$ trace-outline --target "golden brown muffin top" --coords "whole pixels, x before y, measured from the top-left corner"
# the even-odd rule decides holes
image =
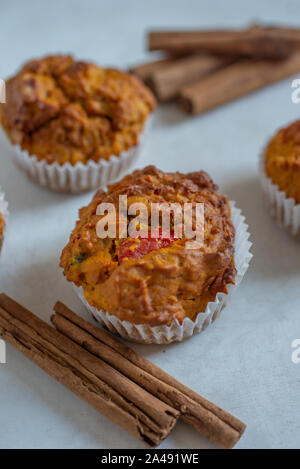
[[[13,77],[6,82],[6,104],[0,105],[0,116],[2,124],[12,142],[19,145],[40,160],[45,159],[50,164],[56,161],[60,164],[68,162],[74,165],[78,162],[85,163],[90,160],[108,159],[112,154],[117,155],[137,144],[146,119],[155,106],[154,96],[137,78],[118,70],[103,68],[90,63],[76,61],[70,56],[51,56],[35,60],[28,63]]]
[[[151,325],[170,324],[175,318],[181,322],[186,316],[194,320],[199,311],[205,311],[208,301],[214,301],[217,292],[226,292],[226,284],[234,282],[235,275],[234,258],[234,229],[230,219],[230,207],[228,202],[205,172],[201,171],[185,175],[180,173],[165,173],[150,165],[142,170],[138,170],[125,177],[119,182],[109,186],[107,192],[98,191],[89,205],[80,210],[79,218],[61,257],[61,265],[68,280],[83,288],[85,296],[90,305],[106,311],[132,323],[139,324],[147,323]],[[127,195],[128,207],[135,202],[142,202],[149,207],[152,202],[172,203],[177,202],[182,206],[185,202],[204,203],[205,215],[204,243],[200,249],[188,249],[186,238],[175,240],[166,247],[155,249],[138,258],[124,258],[120,262],[120,253],[123,243],[128,243],[128,239],[109,238],[101,239],[96,234],[96,224],[102,217],[96,214],[99,203],[108,202],[115,204],[118,221],[119,195]]]
[[[298,203],[300,203],[300,121],[297,121],[278,131],[269,143],[265,151],[265,169],[267,176],[271,178],[274,183],[279,186],[279,189],[285,191],[287,197],[291,197]]]

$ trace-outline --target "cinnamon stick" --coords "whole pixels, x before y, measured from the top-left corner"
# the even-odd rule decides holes
[[[140,65],[134,66],[129,69],[129,72],[135,75],[143,81],[146,81],[152,73],[163,69],[169,65],[174,64],[177,60],[178,59],[174,58],[169,57],[169,58],[162,59],[154,61],[144,63]]]
[[[156,69],[149,70],[145,80],[148,86],[152,89],[158,100],[162,102],[167,101],[177,96],[182,87],[199,79],[229,64],[232,60],[211,55],[202,55],[197,54],[179,59]]]
[[[232,448],[240,438],[245,429],[245,425],[230,414],[205,399],[182,384],[143,357],[138,354],[103,330],[85,321],[60,302],[57,302],[53,309],[57,312],[51,319],[56,328],[67,337],[71,339],[82,347],[111,365],[157,397],[171,406],[179,410],[183,419],[211,441],[223,448]]]
[[[151,446],[157,446],[170,432],[176,423],[179,412],[160,400],[104,362],[70,340],[4,294],[0,294],[0,332],[4,340],[11,344],[50,375],[59,381],[105,416],[137,438]]]
[[[169,53],[182,53],[201,52],[234,56],[242,56],[258,58],[282,58],[287,56],[295,47],[299,47],[299,30],[288,28],[282,28],[276,27],[268,28],[255,25],[247,29],[241,30],[223,30],[177,31],[154,31],[149,33],[148,40],[148,46],[149,50],[158,50],[165,51]]]
[[[291,28],[287,27],[269,26],[253,25],[252,30],[258,32],[264,30],[270,37],[276,37],[277,39],[285,41],[288,45],[291,51],[294,50],[299,49],[300,45],[300,28]]]
[[[300,71],[300,52],[296,52],[285,59],[273,61],[268,60],[248,61],[242,61],[231,65],[195,83],[188,85],[181,90],[179,97],[179,102],[185,111],[192,114],[199,114],[214,108],[266,86],[275,82],[279,81]]]

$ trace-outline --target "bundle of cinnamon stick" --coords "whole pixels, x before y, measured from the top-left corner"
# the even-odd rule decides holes
[[[55,313],[51,319],[56,329],[46,323],[5,294],[0,294],[0,333],[3,339],[12,345],[51,376],[56,379],[105,416],[137,438],[152,447],[159,445],[162,440],[167,437],[180,417],[211,441],[223,448],[232,448],[244,432],[246,426],[237,419],[177,381],[171,376],[119,341],[103,330],[82,319],[63,304],[58,301],[54,307]]]
[[[166,55],[160,60],[153,61],[132,67],[130,71],[144,81],[153,91],[160,103],[176,99],[182,108],[187,112],[193,114],[199,114],[254,91],[275,82],[283,79],[300,71],[300,29],[275,26],[269,27],[255,24],[244,30],[161,31],[150,32],[148,36],[148,50],[153,51],[161,51]]]

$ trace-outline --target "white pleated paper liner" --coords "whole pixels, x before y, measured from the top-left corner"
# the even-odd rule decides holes
[[[100,187],[104,187],[116,180],[126,173],[139,156],[141,151],[146,132],[149,126],[150,119],[148,118],[144,128],[139,137],[139,143],[135,146],[117,156],[113,155],[107,160],[101,160],[97,162],[90,160],[85,164],[79,162],[73,165],[68,162],[60,166],[57,162],[49,164],[44,160],[38,160],[36,156],[30,155],[28,151],[24,150],[18,145],[13,145],[3,130],[5,137],[14,150],[12,156],[15,163],[30,179],[37,183],[54,191],[58,191],[72,193],[79,193],[98,189]]]
[[[260,179],[266,203],[271,215],[279,226],[284,228],[295,236],[300,236],[300,204],[297,204],[293,198],[288,198],[285,192],[279,189],[279,188],[270,178],[266,176],[264,164],[265,157],[265,153],[263,152],[260,157],[259,166],[259,171]]]
[[[8,214],[9,216],[8,209],[8,204],[6,200],[5,199],[5,195],[0,186],[0,212],[3,216],[6,223],[7,223],[8,219]],[[4,229],[4,234],[2,237],[0,234],[0,254],[1,252],[2,246],[3,244],[6,227]]]
[[[84,296],[83,288],[74,286],[76,292],[88,310],[94,317],[98,321],[111,332],[119,335],[125,339],[140,343],[149,344],[153,343],[158,344],[168,344],[175,341],[181,341],[189,338],[196,333],[199,333],[207,328],[219,315],[222,310],[226,305],[230,297],[241,282],[243,277],[247,270],[252,256],[250,252],[250,248],[252,244],[249,240],[248,226],[245,222],[245,217],[242,215],[241,210],[237,209],[234,202],[230,202],[231,206],[231,219],[236,231],[235,240],[235,264],[237,271],[235,285],[227,284],[228,294],[222,293],[218,293],[214,302],[209,302],[205,311],[198,313],[195,322],[186,317],[181,325],[177,319],[173,321],[170,326],[158,326],[152,327],[146,324],[136,325],[126,321],[122,321],[117,317],[105,311],[97,309],[89,305]]]

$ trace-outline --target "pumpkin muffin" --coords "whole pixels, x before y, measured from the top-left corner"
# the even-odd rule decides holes
[[[300,121],[297,121],[278,131],[268,144],[265,151],[264,162],[266,175],[277,185],[280,190],[285,192],[287,197],[294,199],[296,204],[300,204]]]
[[[138,170],[125,177],[119,182],[109,186],[107,191],[99,190],[89,205],[80,210],[79,219],[67,245],[62,252],[60,264],[68,281],[83,289],[86,302],[98,310],[103,310],[123,321],[127,321],[133,324],[146,324],[150,326],[170,325],[175,319],[181,324],[186,317],[194,321],[199,312],[204,312],[209,302],[214,301],[218,292],[227,293],[227,284],[234,284],[236,272],[234,261],[234,249],[235,231],[230,219],[230,206],[228,200],[224,197],[208,175],[202,171],[187,174],[163,172],[150,165],[142,170]],[[112,203],[115,207],[118,233],[119,195],[126,195],[128,209],[132,203],[141,202],[146,205],[149,213],[151,203],[178,203],[182,207],[184,203],[204,203],[204,217],[205,221],[204,240],[198,249],[189,249],[187,244],[190,240],[184,237],[176,238],[172,232],[173,225],[171,219],[171,235],[166,239],[160,230],[155,238],[99,238],[96,231],[97,222],[103,217],[96,213],[98,205],[102,203]],[[150,219],[149,214],[148,227],[143,227],[149,234]]]
[[[5,199],[5,196],[0,185],[0,253],[3,244],[5,232],[6,223],[8,215],[8,205]]]
[[[6,223],[4,218],[1,212],[0,215],[0,251],[1,249],[4,237],[4,230]]]
[[[108,181],[101,180],[102,184],[116,178],[120,173],[114,168],[107,168],[107,164],[113,157],[120,158],[137,147],[148,116],[155,107],[155,101],[151,91],[147,89],[143,83],[133,76],[118,70],[100,67],[92,63],[77,61],[71,56],[61,56],[57,55],[31,61],[6,83],[6,104],[0,105],[0,117],[1,123],[11,143],[18,146],[24,152],[18,158],[17,162],[27,174],[41,184],[47,185],[47,181],[53,172],[51,165],[59,166],[58,171],[62,175],[63,168],[67,167],[69,172],[65,177],[66,183],[73,179],[78,181],[79,177],[74,175],[75,167],[92,164],[93,172],[97,171],[97,163],[102,171],[105,162]],[[99,178],[94,178],[91,188],[92,174],[86,177],[90,182],[88,189],[99,186]],[[43,162],[46,168],[42,175],[38,175],[42,164],[36,166],[30,156],[35,158],[36,163]],[[119,165],[127,166],[122,161],[114,161],[114,165]],[[89,183],[81,181],[84,187]]]

